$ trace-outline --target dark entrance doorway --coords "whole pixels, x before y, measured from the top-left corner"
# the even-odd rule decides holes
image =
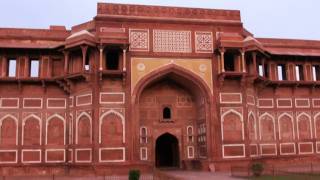
[[[161,135],[156,141],[156,167],[160,168],[167,167],[179,167],[179,150],[178,139],[174,136],[168,133]]]

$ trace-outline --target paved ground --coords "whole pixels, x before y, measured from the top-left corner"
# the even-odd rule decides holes
[[[182,171],[181,171],[165,171],[164,173],[182,180],[242,180],[238,178],[232,178],[229,173],[223,173],[219,172],[215,173],[205,172]],[[22,177],[0,177],[0,180],[126,180],[129,178],[126,176],[108,176],[104,177],[100,176],[77,177],[67,176],[66,177],[60,176],[48,176],[44,177],[43,175],[42,177],[36,176],[38,177],[32,176],[26,176]],[[141,180],[153,180],[153,176],[144,174],[140,179]]]
[[[230,176],[230,173],[216,172],[215,173],[209,172],[202,172],[184,171],[167,171],[166,173],[172,176],[186,180],[223,180],[239,180],[239,178],[234,178]]]

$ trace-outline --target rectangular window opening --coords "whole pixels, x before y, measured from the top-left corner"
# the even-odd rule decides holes
[[[31,60],[30,71],[30,77],[34,77],[35,78],[39,77],[39,73],[40,69],[39,66],[40,68],[40,64],[39,60]]]
[[[16,72],[17,64],[15,63],[17,63],[16,59],[9,59],[8,72],[8,76],[11,77],[16,77]]]
[[[115,51],[108,51],[106,55],[106,69],[109,70],[118,70],[119,68],[119,52]]]
[[[279,64],[278,66],[277,64],[278,79],[278,80],[282,81],[283,80],[287,80],[286,71],[286,66],[283,64]]]
[[[296,80],[299,81],[303,81],[304,80],[303,65],[296,65],[295,68],[296,76]]]
[[[224,54],[225,71],[235,71],[235,55],[232,53],[228,52]]]
[[[315,81],[319,81],[320,79],[320,65],[313,65],[312,68],[312,72],[313,80]]]
[[[263,78],[264,74],[263,65],[261,64],[258,65],[258,70],[259,76],[262,76]]]

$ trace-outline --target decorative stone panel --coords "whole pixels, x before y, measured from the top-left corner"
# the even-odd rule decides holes
[[[195,32],[195,42],[196,52],[199,53],[212,53],[213,51],[213,39],[212,32]]]
[[[153,35],[153,48],[154,52],[161,52],[182,53],[190,53],[192,52],[191,39],[191,32],[189,31],[184,31],[164,30],[154,30]]]
[[[130,29],[129,32],[130,45],[129,50],[132,51],[149,51],[149,30],[147,29]]]

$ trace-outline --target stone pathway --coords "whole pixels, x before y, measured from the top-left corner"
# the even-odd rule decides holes
[[[185,171],[167,171],[166,174],[176,177],[180,179],[187,180],[224,180],[239,180],[239,178],[235,178],[230,176],[230,173],[224,172],[214,172],[216,173],[208,172],[203,172]]]

